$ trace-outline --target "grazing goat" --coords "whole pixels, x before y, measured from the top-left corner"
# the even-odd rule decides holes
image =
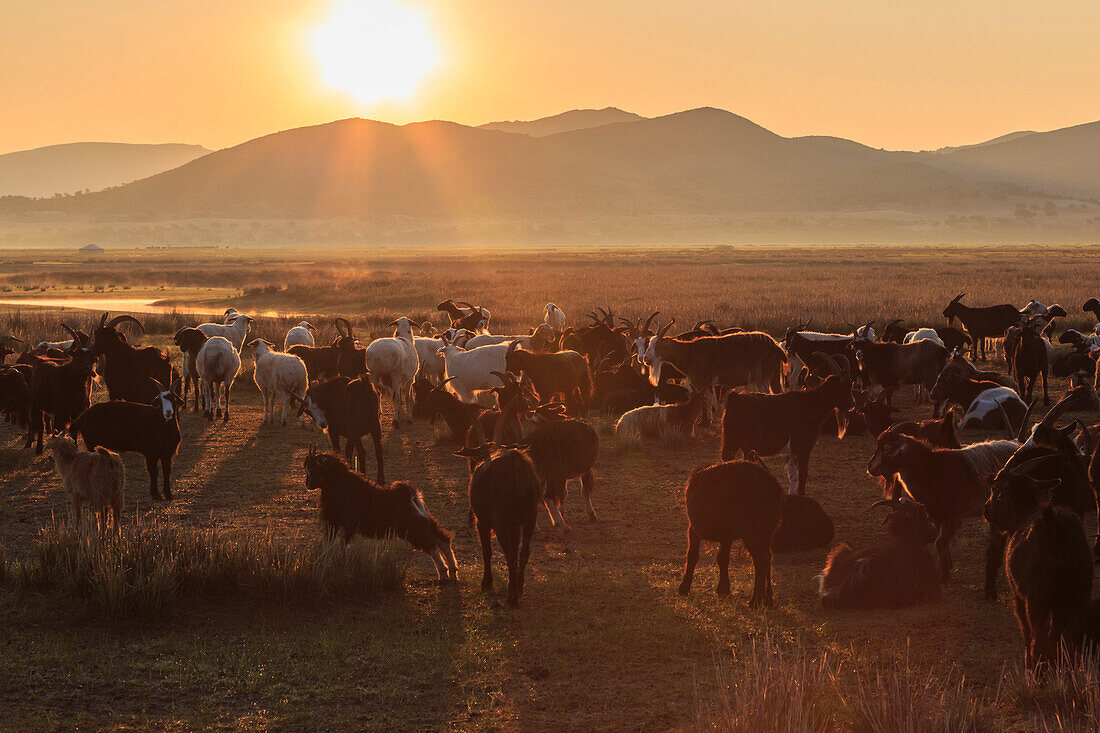
[[[282,401],[281,423],[287,425],[286,413],[292,397],[304,394],[308,386],[307,371],[302,359],[294,355],[274,351],[273,343],[257,338],[251,341],[255,364],[253,379],[261,393],[263,404],[263,423],[275,423],[275,400],[278,396]]]
[[[592,376],[586,359],[579,352],[568,350],[550,354],[540,354],[520,349],[518,342],[512,341],[505,353],[505,365],[508,372],[525,375],[531,382],[536,392],[543,401],[548,401],[557,396],[562,398],[571,414],[583,416],[591,402],[593,393]]]
[[[1056,661],[1063,648],[1070,650],[1079,650],[1083,639],[1092,588],[1093,561],[1079,516],[1067,509],[1046,504],[1028,522],[1010,537],[1005,557],[1005,567],[1013,597],[1014,610],[1023,636],[1027,666],[1033,669]]]
[[[974,342],[974,348],[978,355],[979,361],[986,362],[986,339],[1002,337],[1007,329],[1016,324],[1020,318],[1020,313],[1014,306],[1007,304],[986,307],[970,308],[959,301],[967,294],[964,292],[954,297],[944,310],[942,314],[951,326],[955,318],[959,319]]]
[[[839,376],[831,375],[815,388],[774,395],[732,392],[727,398],[722,420],[721,457],[724,462],[736,458],[739,451],[754,451],[763,457],[788,450],[787,468],[791,494],[804,495],[808,473],[809,458],[820,434],[820,426],[830,412],[835,413],[838,425],[837,438],[843,438],[847,425],[847,413],[852,406],[851,383]]]
[[[754,563],[754,589],[748,605],[753,608],[774,605],[771,578],[772,543],[781,516],[784,497],[782,487],[765,467],[754,461],[730,461],[696,469],[687,480],[685,491],[685,507],[688,520],[687,540],[688,544],[684,575],[678,591],[684,596],[690,592],[695,567],[698,561],[701,541],[719,543],[718,561],[719,571],[718,595],[722,597],[730,595],[729,566],[731,543],[741,538]]]
[[[547,303],[544,309],[544,323],[550,327],[556,334],[561,334],[565,328],[566,320],[566,315],[558,306],[553,303]]]
[[[170,479],[172,458],[176,455],[181,439],[177,415],[183,403],[177,392],[179,385],[178,381],[169,389],[157,384],[161,392],[149,405],[122,401],[113,401],[92,405],[73,423],[72,432],[80,434],[89,450],[102,446],[119,453],[134,452],[144,455],[150,480],[150,494],[155,501],[162,498],[157,489],[158,462],[163,471],[163,499],[171,501]]]
[[[379,483],[385,483],[381,436],[379,396],[366,373],[357,378],[337,377],[311,385],[300,400],[299,415],[309,414],[320,429],[325,431],[335,452],[340,452],[340,437],[346,438],[345,455],[347,462],[353,466],[353,451],[359,472],[366,474],[366,456],[363,436],[368,435],[372,436],[377,467],[377,479]]]
[[[173,337],[174,342],[185,356],[182,369],[183,387],[181,395],[185,405],[188,397],[189,389],[194,388],[194,411],[198,412],[201,390],[201,384],[196,359],[200,350],[207,340],[207,336],[197,328],[186,327],[177,331]]]
[[[357,535],[372,538],[398,537],[406,541],[416,550],[426,554],[433,560],[439,582],[457,581],[457,563],[452,549],[450,533],[441,527],[425,505],[421,492],[407,482],[398,482],[385,486],[381,480],[377,484],[353,471],[336,454],[316,453],[312,445],[303,462],[306,475],[306,489],[320,491],[320,518],[326,533],[331,540],[341,533],[346,544]]]
[[[224,390],[225,404],[223,422],[228,424],[230,413],[230,394],[233,383],[241,367],[240,355],[231,342],[221,336],[213,336],[206,340],[196,358],[196,365],[200,380],[204,405],[204,416],[211,421],[217,417],[222,417],[220,392]]]
[[[598,433],[584,421],[572,418],[552,420],[537,426],[527,433],[525,440],[527,447],[525,451],[535,467],[542,489],[543,500],[553,525],[568,529],[562,516],[562,510],[566,496],[566,487],[569,480],[576,478],[580,479],[588,517],[592,520],[598,519],[591,500],[595,478],[593,467],[598,457],[600,444]]]
[[[780,523],[772,542],[772,552],[804,551],[826,546],[834,537],[835,529],[833,522],[818,502],[810,497],[787,494],[784,498]]]
[[[134,323],[144,334],[144,328],[140,321],[131,315],[119,315],[107,322],[108,313],[104,313],[92,335],[91,350],[95,357],[104,357],[100,374],[106,385],[110,399],[142,403],[147,403],[157,397],[160,390],[156,385],[172,384],[175,380],[175,374],[167,354],[154,347],[136,348],[129,344],[117,327],[124,322]]]
[[[642,437],[655,437],[670,443],[676,443],[695,435],[695,427],[699,422],[706,407],[707,394],[697,392],[691,394],[686,402],[664,405],[649,405],[635,408],[623,414],[615,424],[614,431],[627,446],[639,443]]]
[[[226,324],[204,323],[195,327],[209,337],[220,336],[228,340],[239,353],[242,349],[254,319],[250,316],[242,314],[236,314],[231,321]]]
[[[307,321],[303,320],[293,327],[289,329],[284,340],[284,352],[288,352],[292,346],[301,345],[313,347],[315,344],[313,333],[316,329],[312,324]]]
[[[124,507],[125,485],[125,467],[119,455],[103,447],[88,452],[80,451],[75,441],[60,434],[50,439],[47,445],[51,452],[57,474],[62,478],[64,490],[71,500],[76,524],[80,522],[83,506],[87,505],[97,516],[97,525],[109,526],[108,511],[112,515],[115,532],[119,531],[121,511]]]
[[[370,374],[370,378],[379,394],[387,392],[391,395],[393,406],[393,427],[398,428],[403,420],[412,422],[412,387],[419,365],[418,355],[413,340],[411,322],[406,317],[401,317],[388,324],[395,329],[394,336],[375,340],[369,344],[366,350],[366,364]]]
[[[492,555],[491,538],[494,533],[506,559],[509,573],[508,604],[516,608],[523,591],[525,570],[530,554],[530,542],[536,526],[538,506],[542,492],[538,475],[530,458],[521,450],[488,442],[479,421],[470,416],[477,446],[460,449],[455,455],[471,459],[474,463],[468,486],[470,513],[476,523],[482,551],[484,569],[481,587],[484,592],[492,588]]]
[[[991,441],[956,449],[937,448],[905,434],[880,435],[876,449],[867,466],[867,474],[888,479],[897,473],[905,490],[912,499],[922,505],[939,531],[936,544],[941,582],[948,583],[953,565],[949,544],[960,527],[963,519],[978,512],[987,494],[985,477],[995,474],[1006,462],[1019,445],[1013,441]]]
[[[1027,406],[1014,391],[991,381],[978,380],[950,373],[944,368],[931,392],[931,399],[943,406],[952,401],[961,405],[966,409],[960,427],[967,429],[991,429],[1002,427],[1006,429],[1010,436],[1014,435],[1027,410]]]
[[[821,602],[824,607],[869,609],[874,608],[899,608],[939,600],[942,596],[934,560],[925,547],[936,538],[936,531],[921,508],[912,502],[896,500],[879,500],[872,507],[887,505],[892,509],[883,522],[887,528],[887,540],[856,552],[843,542],[830,552],[825,567],[817,577]]]
[[[686,342],[664,337],[674,320],[664,326],[646,347],[643,361],[650,368],[650,381],[655,387],[659,382],[661,366],[665,361],[671,363],[683,372],[694,391],[701,391],[710,386],[740,387],[751,386],[761,391],[782,392],[782,379],[788,364],[788,356],[771,335],[760,332],[743,332],[720,336],[705,336]]]

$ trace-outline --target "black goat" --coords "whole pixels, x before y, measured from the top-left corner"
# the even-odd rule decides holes
[[[94,355],[105,357],[101,374],[111,400],[123,400],[144,404],[156,399],[160,390],[157,385],[173,384],[174,372],[168,356],[155,347],[134,348],[116,328],[123,322],[132,322],[144,332],[144,328],[140,321],[131,315],[119,315],[107,322],[108,313],[104,313],[92,335],[91,350]]]
[[[813,549],[826,546],[834,537],[835,529],[833,522],[817,501],[808,496],[786,495],[783,503],[780,523],[772,542],[773,552],[800,551]]]
[[[457,581],[457,565],[451,544],[451,535],[439,525],[426,506],[420,491],[404,481],[382,486],[351,470],[336,453],[317,453],[311,445],[304,462],[307,489],[320,489],[320,519],[330,540],[341,534],[346,544],[357,535],[372,538],[398,537],[405,540],[415,549],[428,555],[433,561],[440,582]]]
[[[1018,342],[1011,356],[1012,369],[1021,387],[1020,395],[1028,404],[1032,401],[1035,382],[1038,376],[1042,377],[1044,405],[1049,405],[1048,384],[1049,365],[1048,360],[1047,342],[1041,335],[1038,325],[1028,325],[1021,329]]]
[[[351,464],[353,460],[353,453],[361,473],[366,471],[366,455],[362,437],[369,434],[373,439],[377,470],[378,483],[385,483],[380,420],[380,403],[378,395],[369,378],[369,374],[365,373],[354,379],[340,376],[312,384],[299,401],[299,417],[308,413],[320,429],[325,431],[335,452],[340,452],[340,437],[346,438],[345,452],[346,460]]]
[[[334,323],[338,333],[330,346],[310,346],[299,344],[291,346],[286,352],[301,358],[306,367],[308,379],[312,381],[318,381],[337,376],[353,378],[366,371],[366,352],[354,335],[350,324],[345,318],[336,318]]]
[[[821,574],[817,578],[822,606],[836,608],[899,608],[937,600],[942,596],[935,562],[926,546],[936,538],[936,531],[919,505],[901,500],[880,500],[871,506],[887,506],[891,508],[884,522],[887,528],[887,540],[855,552],[843,542],[831,551]]]
[[[730,595],[729,566],[731,545],[734,540],[741,538],[754,563],[754,589],[748,605],[754,608],[774,605],[771,578],[772,543],[782,512],[784,497],[782,487],[767,469],[754,460],[725,462],[696,469],[687,480],[685,491],[685,505],[688,521],[687,540],[688,544],[684,575],[678,591],[683,595],[689,594],[702,540],[719,543],[718,562],[719,569],[718,596]]]
[[[32,366],[24,365],[3,365],[0,369],[0,413],[4,414],[8,422],[13,423],[22,428],[27,428],[30,423]],[[24,446],[29,447],[29,443]]]
[[[955,318],[959,319],[974,342],[974,348],[980,361],[986,361],[986,339],[1002,337],[1007,329],[1019,322],[1021,313],[1014,306],[1007,304],[985,307],[971,308],[959,302],[967,293],[960,293],[947,305],[942,314],[951,324]]]
[[[450,441],[463,444],[470,427],[470,406],[464,404],[445,388],[447,380],[439,385],[435,385],[423,376],[418,376],[413,384],[414,403],[412,412],[414,417],[425,418],[433,425],[437,418],[442,418],[448,429]],[[475,407],[475,414],[480,414],[481,409]]]
[[[174,334],[173,341],[185,356],[185,366],[182,371],[183,383],[183,390],[181,394],[185,407],[186,405],[189,388],[194,388],[194,411],[198,413],[200,400],[201,386],[196,361],[197,354],[207,340],[208,336],[196,328],[186,327],[179,330]]]
[[[584,421],[573,418],[552,419],[530,430],[525,437],[527,455],[533,462],[542,487],[543,499],[553,524],[567,528],[561,513],[566,496],[566,486],[569,480],[575,478],[580,479],[588,517],[594,521],[597,517],[591,501],[595,478],[593,467],[598,457],[600,444],[598,433]]]
[[[181,439],[178,421],[179,411],[183,404],[178,392],[180,386],[178,378],[170,390],[156,382],[160,391],[151,404],[140,404],[118,400],[92,405],[72,424],[71,433],[82,435],[88,451],[102,446],[119,453],[134,452],[144,455],[150,480],[150,493],[154,500],[162,498],[157,489],[158,461],[163,470],[163,498],[170,501],[172,497],[170,486],[171,463],[178,450]]]
[[[586,358],[576,351],[567,350],[551,354],[533,353],[519,347],[519,341],[513,341],[508,348],[505,359],[507,371],[512,373],[526,375],[542,401],[548,401],[555,397],[561,397],[572,415],[583,415],[592,401],[593,391],[592,377]]]
[[[52,430],[61,431],[70,427],[71,423],[90,406],[89,387],[94,365],[94,358],[87,349],[76,349],[71,356],[60,360],[36,357],[32,369],[31,386],[31,399],[28,428],[25,447],[29,447],[37,436],[37,441],[35,449],[36,454],[43,453],[44,415],[52,417]]]

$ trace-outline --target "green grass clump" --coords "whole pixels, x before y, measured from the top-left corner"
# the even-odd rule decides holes
[[[112,621],[170,615],[175,609],[201,601],[236,598],[285,605],[313,605],[368,598],[386,590],[397,589],[404,583],[408,551],[395,541],[372,541],[352,543],[318,542],[304,547],[268,532],[253,530],[231,532],[182,526],[161,520],[143,521],[136,518],[117,534],[101,534],[91,523],[46,525],[39,534],[33,558],[19,567],[23,586],[59,588],[99,616]]]

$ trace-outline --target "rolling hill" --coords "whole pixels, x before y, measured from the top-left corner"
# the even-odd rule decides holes
[[[539,137],[623,122],[630,122],[645,119],[641,116],[613,107],[608,107],[598,110],[592,109],[572,110],[552,116],[530,121],[508,121],[494,122],[478,126],[483,129],[524,134],[534,137]]]
[[[155,145],[89,142],[56,145],[0,155],[0,196],[13,195],[38,197],[89,190],[93,191],[130,182],[175,168],[211,151],[197,145],[171,144]]]

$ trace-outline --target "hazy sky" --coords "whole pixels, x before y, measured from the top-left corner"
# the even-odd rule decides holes
[[[189,142],[220,148],[285,128],[357,116],[400,122],[438,118],[473,124],[502,119],[528,119],[580,107],[616,106],[650,116],[706,105],[727,108],[783,135],[831,134],[886,148],[930,148],[978,141],[1019,129],[1045,130],[1100,119],[1100,42],[1100,4],[1093,0],[1046,2],[1001,0],[412,0],[402,3],[423,11],[435,39],[440,62],[407,101],[367,104],[325,84],[309,40],[340,0],[0,0],[0,152],[70,141]]]

